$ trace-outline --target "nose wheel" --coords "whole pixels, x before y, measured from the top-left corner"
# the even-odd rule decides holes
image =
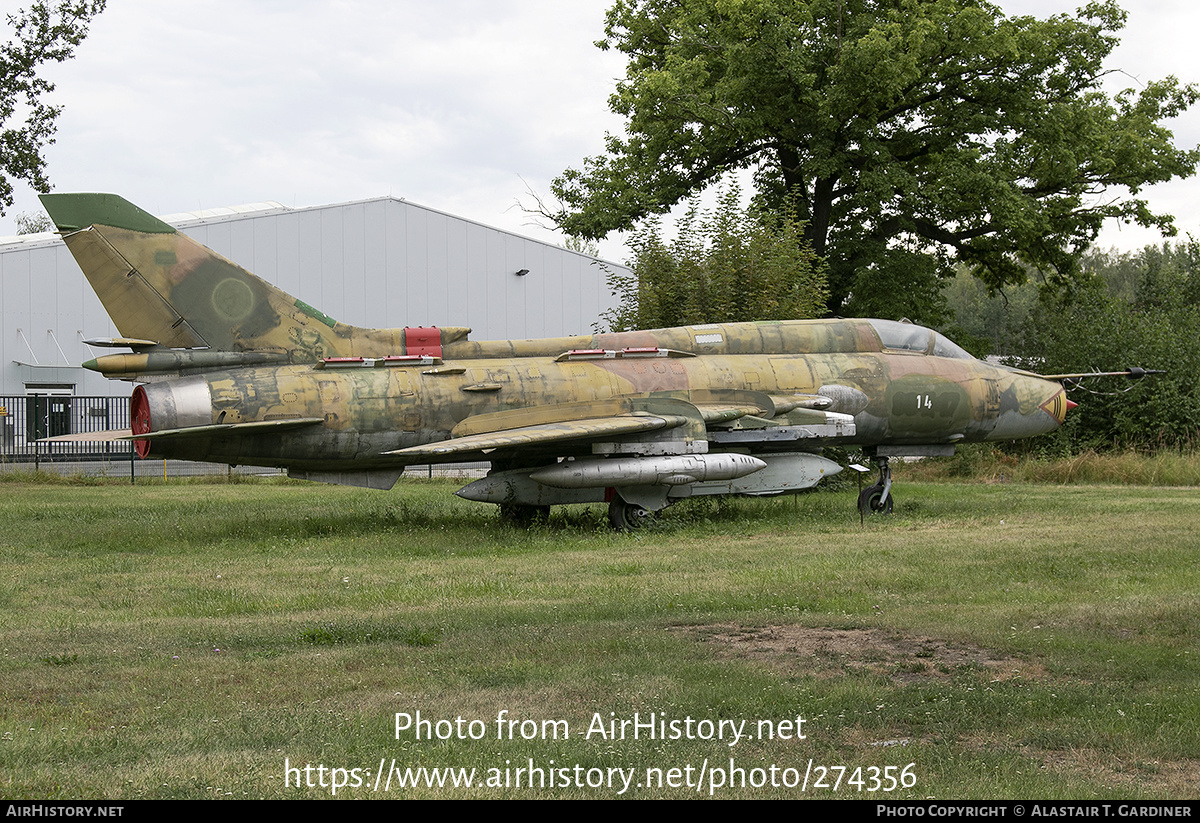
[[[875,484],[862,490],[858,499],[858,507],[861,513],[865,516],[877,514],[891,514],[893,509],[893,499],[890,494],[884,499],[883,492],[884,487],[880,484]]]
[[[862,516],[870,516],[878,514],[891,514],[893,510],[893,498],[891,494],[891,479],[889,458],[885,456],[877,456],[874,460],[880,474],[878,482],[862,490],[858,498],[858,508]]]

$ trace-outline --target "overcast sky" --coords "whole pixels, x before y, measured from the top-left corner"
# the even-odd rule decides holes
[[[300,207],[389,195],[530,236],[561,243],[554,233],[534,226],[516,203],[531,202],[527,188],[547,197],[553,177],[602,150],[605,131],[620,131],[622,121],[607,110],[607,99],[625,66],[619,53],[597,50],[608,0],[402,0],[391,2],[292,0],[111,0],[73,59],[49,72],[58,86],[52,102],[63,105],[56,142],[46,154],[54,190],[118,192],[155,215],[265,201]],[[1200,83],[1200,4],[1178,0],[1125,0],[1129,18],[1122,45],[1110,62],[1121,88],[1170,74]],[[1200,183],[1195,178],[1147,190],[1153,209],[1175,213],[1181,231],[1200,235]],[[1113,225],[1102,235],[1101,244],[1131,251],[1159,239],[1152,231]],[[1055,0],[1003,0],[999,5],[1011,14],[1049,15],[1080,4]],[[17,202],[0,221],[0,235],[12,234],[14,214],[41,209],[29,188],[17,185]],[[1173,123],[1178,145],[1200,145],[1200,109]],[[616,240],[601,246],[604,256],[621,260],[626,253]],[[0,8],[10,12],[24,4],[18,0],[0,0]]]

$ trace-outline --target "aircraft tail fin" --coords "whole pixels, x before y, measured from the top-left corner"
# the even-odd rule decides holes
[[[95,224],[105,225],[145,233],[172,234],[177,231],[173,227],[117,195],[98,193],[70,193],[66,194],[42,194],[39,198],[58,230],[63,233],[83,230]]]
[[[123,337],[152,340],[168,348],[207,348],[224,351],[285,351],[293,362],[311,362],[326,357],[352,355],[365,344],[399,354],[403,349],[403,338],[392,331],[365,330],[342,324],[289,295],[115,194],[42,194],[41,201]]]

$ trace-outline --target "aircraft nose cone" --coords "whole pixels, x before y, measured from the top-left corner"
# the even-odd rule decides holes
[[[1030,375],[1014,375],[1006,390],[1001,395],[1001,409],[994,428],[988,436],[988,440],[1021,439],[1051,432],[1061,426],[1069,409],[1076,405],[1067,399],[1065,392],[1060,384]]]
[[[1061,388],[1049,399],[1040,405],[1040,408],[1052,417],[1058,425],[1062,424],[1068,411],[1078,405],[1067,398],[1065,391]]]

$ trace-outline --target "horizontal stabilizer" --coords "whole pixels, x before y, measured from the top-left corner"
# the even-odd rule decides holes
[[[128,440],[133,439],[131,429],[120,429],[118,430],[110,430],[90,432],[83,432],[42,438],[36,441],[49,443],[56,442],[106,442]]]
[[[291,419],[248,422],[232,424],[218,424],[187,427],[148,432],[143,434],[132,435],[129,439],[140,440],[152,440],[209,436],[218,433],[236,433],[240,434],[271,433],[293,428],[299,428],[324,423],[324,418],[295,418]]]
[[[43,438],[36,442],[96,442],[164,439],[209,436],[218,432],[246,434],[260,432],[265,433],[309,426],[324,422],[324,418],[294,418],[292,419],[195,426],[135,434],[129,429],[111,430],[92,432],[82,432]]]

